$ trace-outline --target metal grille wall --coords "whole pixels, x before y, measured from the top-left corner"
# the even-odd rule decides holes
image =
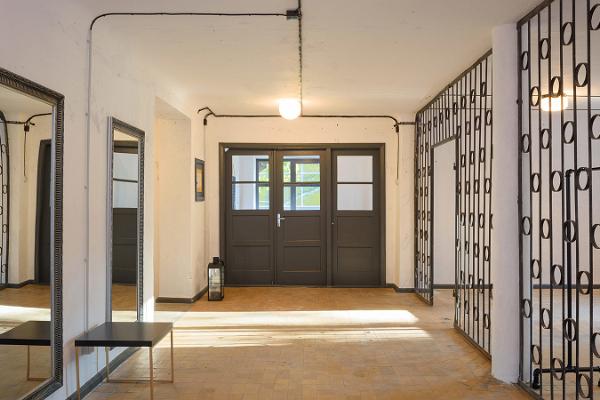
[[[598,201],[600,186],[600,56],[600,0],[556,0],[545,2],[519,23],[519,97],[520,179],[521,355],[520,378],[522,384],[540,397],[551,399],[591,399],[600,395],[600,389],[597,384],[600,377],[600,307],[598,300],[600,257],[600,205]]]
[[[1,224],[0,235],[0,287],[7,285],[8,281],[8,226],[9,222],[8,217],[9,187],[8,136],[8,128],[2,112],[0,112],[0,181],[1,185],[0,202],[0,220]]]
[[[415,292],[429,304],[433,304],[433,195],[434,182],[433,169],[433,148],[455,138],[456,155],[455,170],[456,177],[455,206],[455,325],[475,344],[488,354],[490,349],[490,317],[491,295],[490,270],[491,191],[492,157],[492,56],[490,51],[452,83],[417,114],[415,161],[415,210]],[[448,240],[448,238],[438,238],[435,240]]]

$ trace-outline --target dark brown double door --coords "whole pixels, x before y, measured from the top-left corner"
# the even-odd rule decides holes
[[[232,285],[292,285],[377,286],[381,284],[379,194],[379,153],[373,150],[263,150],[230,148],[225,150],[225,203],[225,240],[226,282]]]

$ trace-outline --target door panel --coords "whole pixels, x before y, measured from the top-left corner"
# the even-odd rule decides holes
[[[276,280],[277,284],[310,285],[326,285],[326,253],[327,249],[326,232],[326,212],[325,179],[327,175],[324,171],[325,161],[325,151],[277,151],[276,156],[276,179],[277,245]]]
[[[272,151],[258,151],[228,150],[226,154],[225,200],[226,214],[226,284],[253,284],[258,285],[273,284],[275,280],[274,270],[273,197],[273,161]]]
[[[334,150],[332,154],[333,180],[333,261],[332,282],[334,286],[379,286],[381,282],[381,268],[380,245],[381,236],[380,213],[379,151],[367,150]]]

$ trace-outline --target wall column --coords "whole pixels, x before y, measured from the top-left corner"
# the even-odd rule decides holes
[[[518,41],[516,25],[510,24],[493,28],[493,119],[494,123],[493,144],[492,210],[494,227],[492,231],[492,257],[491,280],[493,284],[493,299],[491,311],[491,338],[492,374],[495,378],[507,382],[514,382],[518,381],[519,355],[519,255],[518,206],[518,111],[517,99],[518,93]]]

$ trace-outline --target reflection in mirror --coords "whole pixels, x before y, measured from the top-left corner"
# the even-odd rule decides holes
[[[142,223],[141,218],[143,206],[143,133],[127,126],[119,121],[112,119],[112,152],[112,195],[110,208],[112,215],[112,235],[110,279],[111,283],[110,288],[111,310],[110,321],[135,321],[141,318],[140,313],[139,292],[141,288],[140,271],[143,265],[141,253],[142,233]]]
[[[0,363],[2,370],[0,377],[0,399],[19,399],[39,387],[51,378],[51,312],[52,296],[50,284],[52,273],[51,189],[53,120],[52,116],[53,106],[29,96],[0,85],[0,176],[1,184],[0,207],[0,260]]]

